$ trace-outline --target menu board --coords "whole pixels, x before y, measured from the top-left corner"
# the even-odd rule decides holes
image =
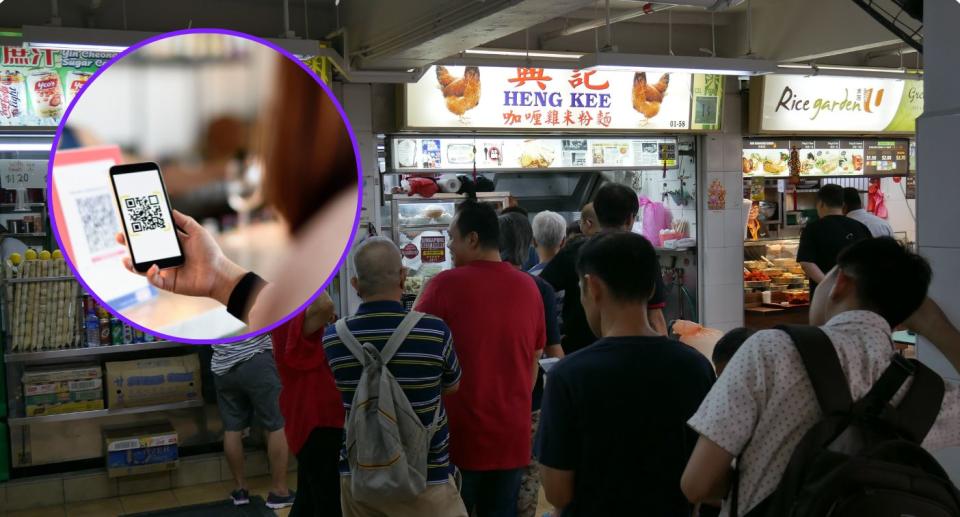
[[[642,131],[662,131],[719,130],[723,95],[723,76],[692,74],[650,69],[582,70],[506,67],[446,66],[438,65],[429,68],[419,81],[405,86],[405,126],[411,128],[476,129],[511,129],[564,131],[619,130]]]
[[[397,136],[390,139],[390,166],[387,172],[430,172],[483,170],[572,169],[633,169],[675,167],[677,162],[677,139],[667,137],[647,138],[534,138],[518,137],[446,138]]]
[[[742,163],[743,175],[749,177],[785,177],[791,175],[788,165],[791,149],[797,148],[800,154],[801,176],[819,177],[830,176],[891,176],[906,175],[909,168],[909,141],[904,139],[768,139],[744,139]]]
[[[24,47],[2,46],[0,52],[0,126],[57,126],[70,103],[98,68],[114,57],[113,53],[70,50],[43,49]]]

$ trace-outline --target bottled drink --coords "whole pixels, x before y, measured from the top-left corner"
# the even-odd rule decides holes
[[[85,325],[86,345],[89,347],[95,347],[100,346],[100,334],[99,319],[93,311],[89,311],[85,318]]]
[[[119,345],[125,343],[123,336],[123,325],[121,321],[116,317],[112,317],[110,320],[111,342],[110,344],[115,345]]]
[[[100,344],[103,346],[110,345],[111,341],[111,336],[110,319],[108,313],[101,308],[101,312],[99,318],[99,332]]]

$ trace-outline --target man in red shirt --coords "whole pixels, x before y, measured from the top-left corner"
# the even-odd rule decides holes
[[[517,499],[523,468],[529,463],[531,423],[529,414],[538,361],[546,340],[543,303],[533,278],[500,259],[498,217],[492,206],[469,200],[460,204],[449,230],[449,247],[455,268],[439,274],[428,283],[415,309],[442,318],[450,328],[463,373],[460,390],[445,399],[450,425],[450,453],[452,461],[463,471],[462,496],[468,512],[474,512],[477,517],[511,517],[516,515]]]
[[[340,393],[337,388],[322,346],[323,327],[335,320],[333,303],[325,291],[303,312],[273,330],[273,351],[283,387],[279,399],[280,409],[286,422],[285,430],[288,444],[298,461],[297,497],[289,515],[293,517],[336,517],[341,516],[339,458],[343,438],[344,412]]]

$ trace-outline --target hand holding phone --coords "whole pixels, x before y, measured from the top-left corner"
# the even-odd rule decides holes
[[[133,267],[137,272],[145,273],[155,265],[161,269],[180,267],[185,261],[179,237],[172,218],[170,205],[158,164],[150,162],[112,166],[110,170],[110,176],[121,218],[125,239],[129,249]]]
[[[178,235],[184,250],[185,258],[183,266],[177,268],[161,269],[155,264],[144,273],[136,271],[131,256],[123,257],[124,265],[129,271],[146,276],[151,284],[161,289],[180,294],[191,296],[203,296],[213,298],[226,305],[231,292],[247,271],[226,257],[211,234],[193,218],[174,210],[172,213],[175,224],[183,231],[178,230]],[[126,241],[123,233],[118,233],[116,239],[119,244],[126,245]]]
[[[130,254],[123,259],[124,266],[130,271],[147,277],[151,284],[161,289],[184,295],[209,297],[226,304],[233,289],[247,272],[225,256],[212,235],[194,219],[169,207],[156,164],[147,163],[111,167],[111,175],[125,230],[115,236],[118,243],[128,247]],[[133,212],[126,211],[126,198],[150,196],[150,189],[158,185],[163,193],[163,202],[166,209],[160,208],[160,215],[169,217],[160,221],[152,220],[133,228],[135,222],[144,222],[144,215],[138,210],[139,202],[132,202]],[[147,232],[156,231],[161,224],[169,230],[141,243],[139,233],[148,238]],[[147,171],[147,176],[125,176]]]

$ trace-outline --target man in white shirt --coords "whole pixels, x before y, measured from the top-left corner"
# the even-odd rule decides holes
[[[738,350],[697,412],[687,423],[701,435],[682,478],[682,490],[692,502],[715,501],[728,496],[732,481],[731,461],[737,457],[740,474],[739,497],[739,514],[744,515],[771,496],[780,482],[797,444],[822,416],[820,408],[800,356],[788,335],[779,329],[757,332]],[[925,303],[931,272],[927,262],[889,238],[862,240],[844,250],[817,290],[812,303],[810,321],[828,335],[837,353],[854,400],[862,398],[890,363],[893,355],[891,328],[904,322]],[[960,445],[960,386],[946,381],[946,390],[938,417],[922,444],[928,451]],[[894,405],[899,404],[912,380],[893,398]],[[723,516],[730,515],[728,501],[724,501]],[[946,354],[953,361],[959,354]]]
[[[862,200],[858,190],[851,187],[845,187],[843,190],[843,211],[844,215],[865,225],[869,230],[873,237],[893,237],[893,232],[891,225],[885,220],[863,209]]]

